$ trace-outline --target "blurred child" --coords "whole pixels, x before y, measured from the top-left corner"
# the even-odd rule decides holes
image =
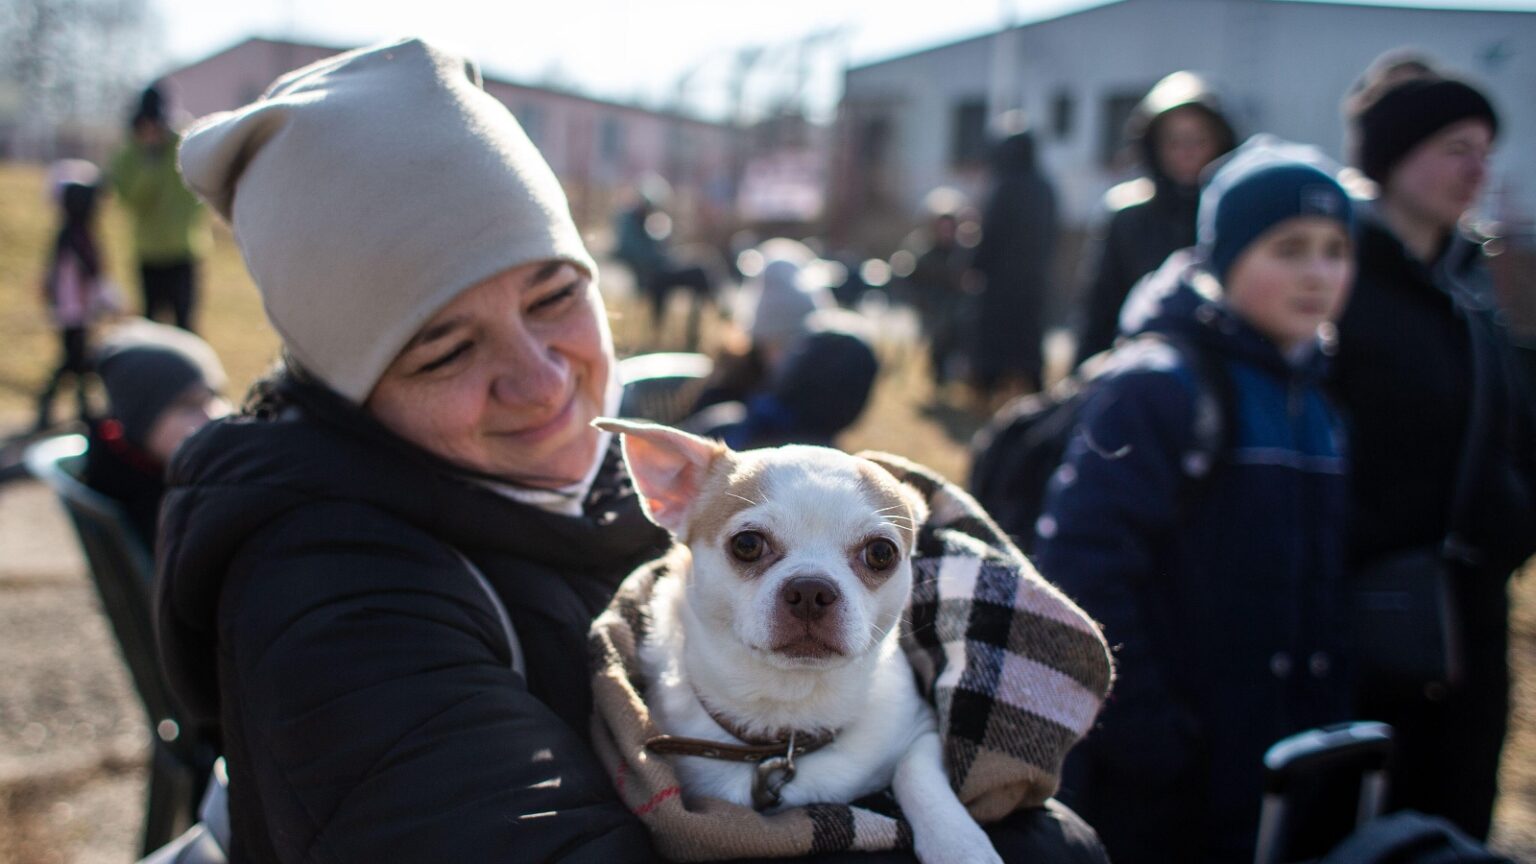
[[[909,235],[903,249],[912,256],[912,271],[904,281],[912,304],[918,313],[923,332],[928,341],[930,374],[935,385],[939,386],[956,377],[958,362],[963,356],[960,312],[964,298],[963,277],[972,250],[961,238],[963,198],[958,192],[942,187],[929,193],[925,202],[930,216],[926,225]]]
[[[69,159],[52,167],[51,184],[60,215],[60,227],[51,250],[41,292],[61,340],[61,361],[38,396],[35,428],[40,431],[52,425],[52,402],[66,375],[74,377],[78,417],[85,421],[90,415],[87,393],[90,367],[88,330],[93,321],[112,306],[94,223],[98,193],[98,171],[91,163]]]
[[[228,406],[219,394],[225,383],[225,373],[213,349],[194,333],[141,319],[115,330],[99,352],[95,365],[108,397],[107,417],[91,425],[84,479],[86,484],[120,503],[136,533],[151,552],[155,546],[157,512],[164,489],[164,472],[179,445],[209,421],[228,413]]]
[[[776,237],[756,247],[763,263],[762,270],[745,281],[736,318],[745,331],[730,337],[715,359],[715,368],[696,406],[698,413],[684,424],[693,431],[720,439],[738,449],[793,443],[833,446],[836,436],[855,422],[868,402],[879,367],[867,321],[857,313],[837,307],[825,278],[817,273],[819,263],[814,252],[798,241]]]
[[[1352,204],[1312,149],[1260,136],[1236,150],[1210,181],[1200,201],[1198,246],[1174,254],[1133,292],[1122,327],[1136,338],[1117,350],[1108,372],[1096,379],[1037,525],[1037,566],[1103,624],[1108,642],[1119,647],[1119,676],[1100,725],[1068,759],[1061,796],[1097,828],[1116,863],[1252,861],[1261,795],[1261,758],[1267,746],[1290,732],[1349,717],[1344,569],[1345,464],[1338,416],[1319,388],[1329,335],[1352,281]],[[1201,449],[1211,423],[1221,424],[1218,447]]]

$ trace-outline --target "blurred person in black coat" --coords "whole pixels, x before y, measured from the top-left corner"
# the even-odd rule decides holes
[[[1235,132],[1210,84],[1192,72],[1180,71],[1163,78],[1143,99],[1128,121],[1126,136],[1139,153],[1145,176],[1116,185],[1103,198],[1108,217],[1084,260],[1090,269],[1082,309],[1078,312],[1076,357],[1079,362],[1110,347],[1117,333],[1120,310],[1133,285],[1145,275],[1157,269],[1172,252],[1195,245],[1200,173],[1205,166],[1235,146]]]
[[[1346,104],[1356,165],[1380,187],[1379,197],[1364,219],[1358,245],[1358,282],[1340,323],[1335,378],[1337,393],[1351,424],[1353,511],[1350,558],[1356,570],[1408,549],[1440,546],[1454,527],[1461,532],[1452,566],[1454,599],[1463,631],[1465,680],[1448,691],[1430,689],[1415,698],[1383,692],[1371,681],[1361,681],[1362,715],[1390,722],[1397,728],[1398,758],[1392,786],[1393,804],[1447,817],[1475,838],[1487,837],[1508,713],[1508,579],[1536,547],[1536,487],[1530,405],[1517,386],[1507,335],[1495,316],[1483,245],[1462,228],[1462,216],[1479,200],[1500,121],[1485,95],[1466,83],[1443,76],[1422,57],[1385,56],[1372,65]],[[1452,524],[1451,508],[1464,449],[1474,452],[1471,504]],[[1487,422],[1470,422],[1474,400],[1485,405]]]
[[[963,343],[960,314],[964,296],[964,276],[971,252],[964,236],[966,227],[974,243],[975,222],[963,222],[965,202],[955,190],[940,187],[929,193],[926,200],[927,222],[909,235],[903,245],[903,254],[910,255],[911,272],[902,279],[907,299],[917,311],[922,330],[928,341],[930,373],[935,385],[942,385],[956,375]]]
[[[1034,136],[1019,121],[1010,117],[1001,125],[1014,129],[995,146],[992,162],[993,187],[982,216],[982,236],[972,263],[977,291],[970,304],[971,379],[984,401],[1039,389],[1042,382],[1043,309],[1049,286],[1057,232],[1056,198],[1052,185],[1038,168]]]

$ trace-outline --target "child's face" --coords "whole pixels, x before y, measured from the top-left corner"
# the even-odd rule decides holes
[[[1190,186],[1197,184],[1201,170],[1220,154],[1221,146],[1220,134],[1213,121],[1202,109],[1191,107],[1174,108],[1157,122],[1156,152],[1159,165],[1165,174],[1176,184]]]
[[[185,440],[209,422],[229,413],[227,403],[204,385],[195,383],[183,393],[157,417],[147,438],[145,449],[163,464],[168,464],[176,450]]]
[[[1315,338],[1320,325],[1335,319],[1342,310],[1354,273],[1351,239],[1340,221],[1315,215],[1287,219],[1269,229],[1243,251],[1228,273],[1225,289],[1226,305],[1285,351]]]

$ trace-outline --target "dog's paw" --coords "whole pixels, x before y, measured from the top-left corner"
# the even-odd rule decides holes
[[[922,864],[1002,864],[1002,859],[998,854],[983,829],[973,821],[967,820],[962,824],[957,824],[940,831],[930,831],[914,836],[914,851]]]

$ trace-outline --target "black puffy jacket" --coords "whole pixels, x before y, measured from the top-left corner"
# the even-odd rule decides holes
[[[1474,386],[1489,393],[1490,421],[1477,433],[1478,471],[1476,511],[1465,520],[1474,542],[1501,579],[1536,549],[1536,478],[1529,404],[1524,400],[1504,329],[1495,322],[1490,279],[1479,244],[1457,235],[1430,267],[1409,255],[1388,229],[1369,215],[1362,223],[1358,241],[1358,275],[1347,307],[1338,325],[1340,349],[1334,369],[1335,387],[1351,425],[1356,519],[1351,557],[1360,564],[1394,552],[1437,543],[1447,530],[1454,487]],[[1480,381],[1473,385],[1474,355]]]
[[[1509,711],[1509,574],[1536,549],[1536,447],[1528,398],[1520,389],[1507,339],[1494,314],[1488,273],[1479,244],[1454,235],[1431,266],[1410,255],[1388,229],[1367,216],[1357,242],[1358,274],[1351,298],[1338,325],[1340,349],[1334,369],[1339,402],[1348,419],[1353,451],[1351,558],[1357,568],[1394,553],[1441,543],[1452,524],[1452,501],[1465,438],[1470,430],[1474,459],[1467,510],[1456,520],[1472,564],[1459,567],[1452,586],[1462,633],[1464,680],[1447,697],[1406,701],[1361,681],[1361,711],[1397,726],[1393,804],[1448,818],[1475,838],[1487,835]],[[1480,402],[1483,419],[1469,419]]]
[[[581,518],[558,516],[510,500],[401,442],[335,397],[312,387],[289,384],[282,390],[292,406],[275,419],[239,419],[213,424],[185,444],[172,469],[162,519],[157,621],[163,657],[174,690],[196,718],[219,728],[229,766],[235,861],[324,861],[655,860],[645,830],[618,800],[588,744],[587,628],[625,574],[661,549],[665,535],[645,520],[612,453]],[[493,605],[459,554],[474,562],[507,607],[526,658],[526,681],[511,669],[511,649]]]

